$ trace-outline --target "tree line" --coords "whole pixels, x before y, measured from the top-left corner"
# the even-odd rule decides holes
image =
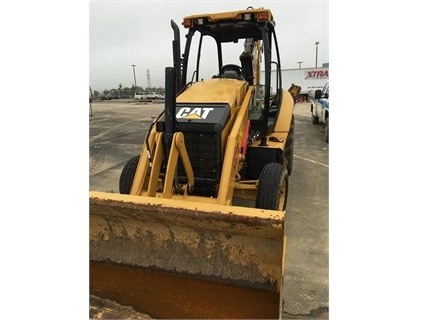
[[[105,89],[101,92],[97,90],[92,90],[90,86],[90,98],[93,100],[119,99],[126,99],[131,98],[133,99],[136,92],[143,92],[147,93],[151,92],[155,92],[159,94],[164,94],[164,88],[162,87],[143,88],[139,86],[132,85],[131,87],[125,87],[124,88],[122,84],[118,84],[117,88]]]

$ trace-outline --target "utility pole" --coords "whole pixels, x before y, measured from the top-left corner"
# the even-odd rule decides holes
[[[315,68],[319,67],[318,66],[318,62],[317,64],[318,58],[318,48],[319,42],[317,42],[319,41],[315,42],[316,48],[316,55]]]
[[[134,83],[135,89],[137,85],[136,84],[135,67],[137,65],[132,64],[131,66],[133,67],[134,81]]]
[[[94,116],[93,115],[92,107],[93,95],[92,90],[90,85],[89,87],[90,95],[89,99],[90,111],[90,117]]]

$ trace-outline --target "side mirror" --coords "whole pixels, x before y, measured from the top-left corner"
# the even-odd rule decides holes
[[[315,92],[314,98],[317,99],[321,99],[322,95],[322,91],[319,89],[318,88]]]

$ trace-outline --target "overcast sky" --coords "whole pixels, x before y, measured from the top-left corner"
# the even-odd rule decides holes
[[[283,69],[299,67],[297,61],[303,61],[301,67],[315,67],[316,53],[315,41],[319,41],[318,50],[318,65],[329,61],[328,0],[314,0],[300,1],[296,0],[282,1],[156,1],[152,0],[132,1],[109,1],[91,0],[89,12],[89,50],[90,54],[89,79],[91,88],[101,92],[105,89],[117,88],[119,84],[130,87],[134,82],[132,64],[136,65],[135,69],[137,85],[145,88],[148,84],[146,70],[149,70],[151,86],[157,87],[164,86],[164,71],[166,66],[172,66],[172,46],[173,32],[170,25],[171,18],[176,22],[180,29],[182,52],[185,41],[184,36],[186,31],[181,24],[184,16],[196,14],[238,10],[244,9],[250,6],[257,8],[263,7],[271,10],[276,23],[276,30]]]

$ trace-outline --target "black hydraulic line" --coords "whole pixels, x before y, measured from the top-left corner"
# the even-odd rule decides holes
[[[267,146],[267,132],[269,111],[270,107],[271,81],[271,38],[268,27],[264,26],[262,30],[264,50],[265,70],[265,89],[264,106],[263,113],[261,117],[260,129],[261,133],[261,141],[259,146]]]
[[[164,115],[165,111],[164,109],[152,122],[149,127],[148,131],[146,135],[145,141],[147,150],[148,150],[148,158],[151,163],[152,160],[152,156],[150,152],[149,137],[153,127],[159,120],[163,115]]]
[[[187,83],[187,69],[189,57],[189,54],[193,36],[195,32],[195,30],[193,29],[189,29],[189,31],[187,35],[186,36],[186,42],[184,50],[184,55],[183,53],[181,64],[182,62],[181,77],[181,88],[183,88]]]

